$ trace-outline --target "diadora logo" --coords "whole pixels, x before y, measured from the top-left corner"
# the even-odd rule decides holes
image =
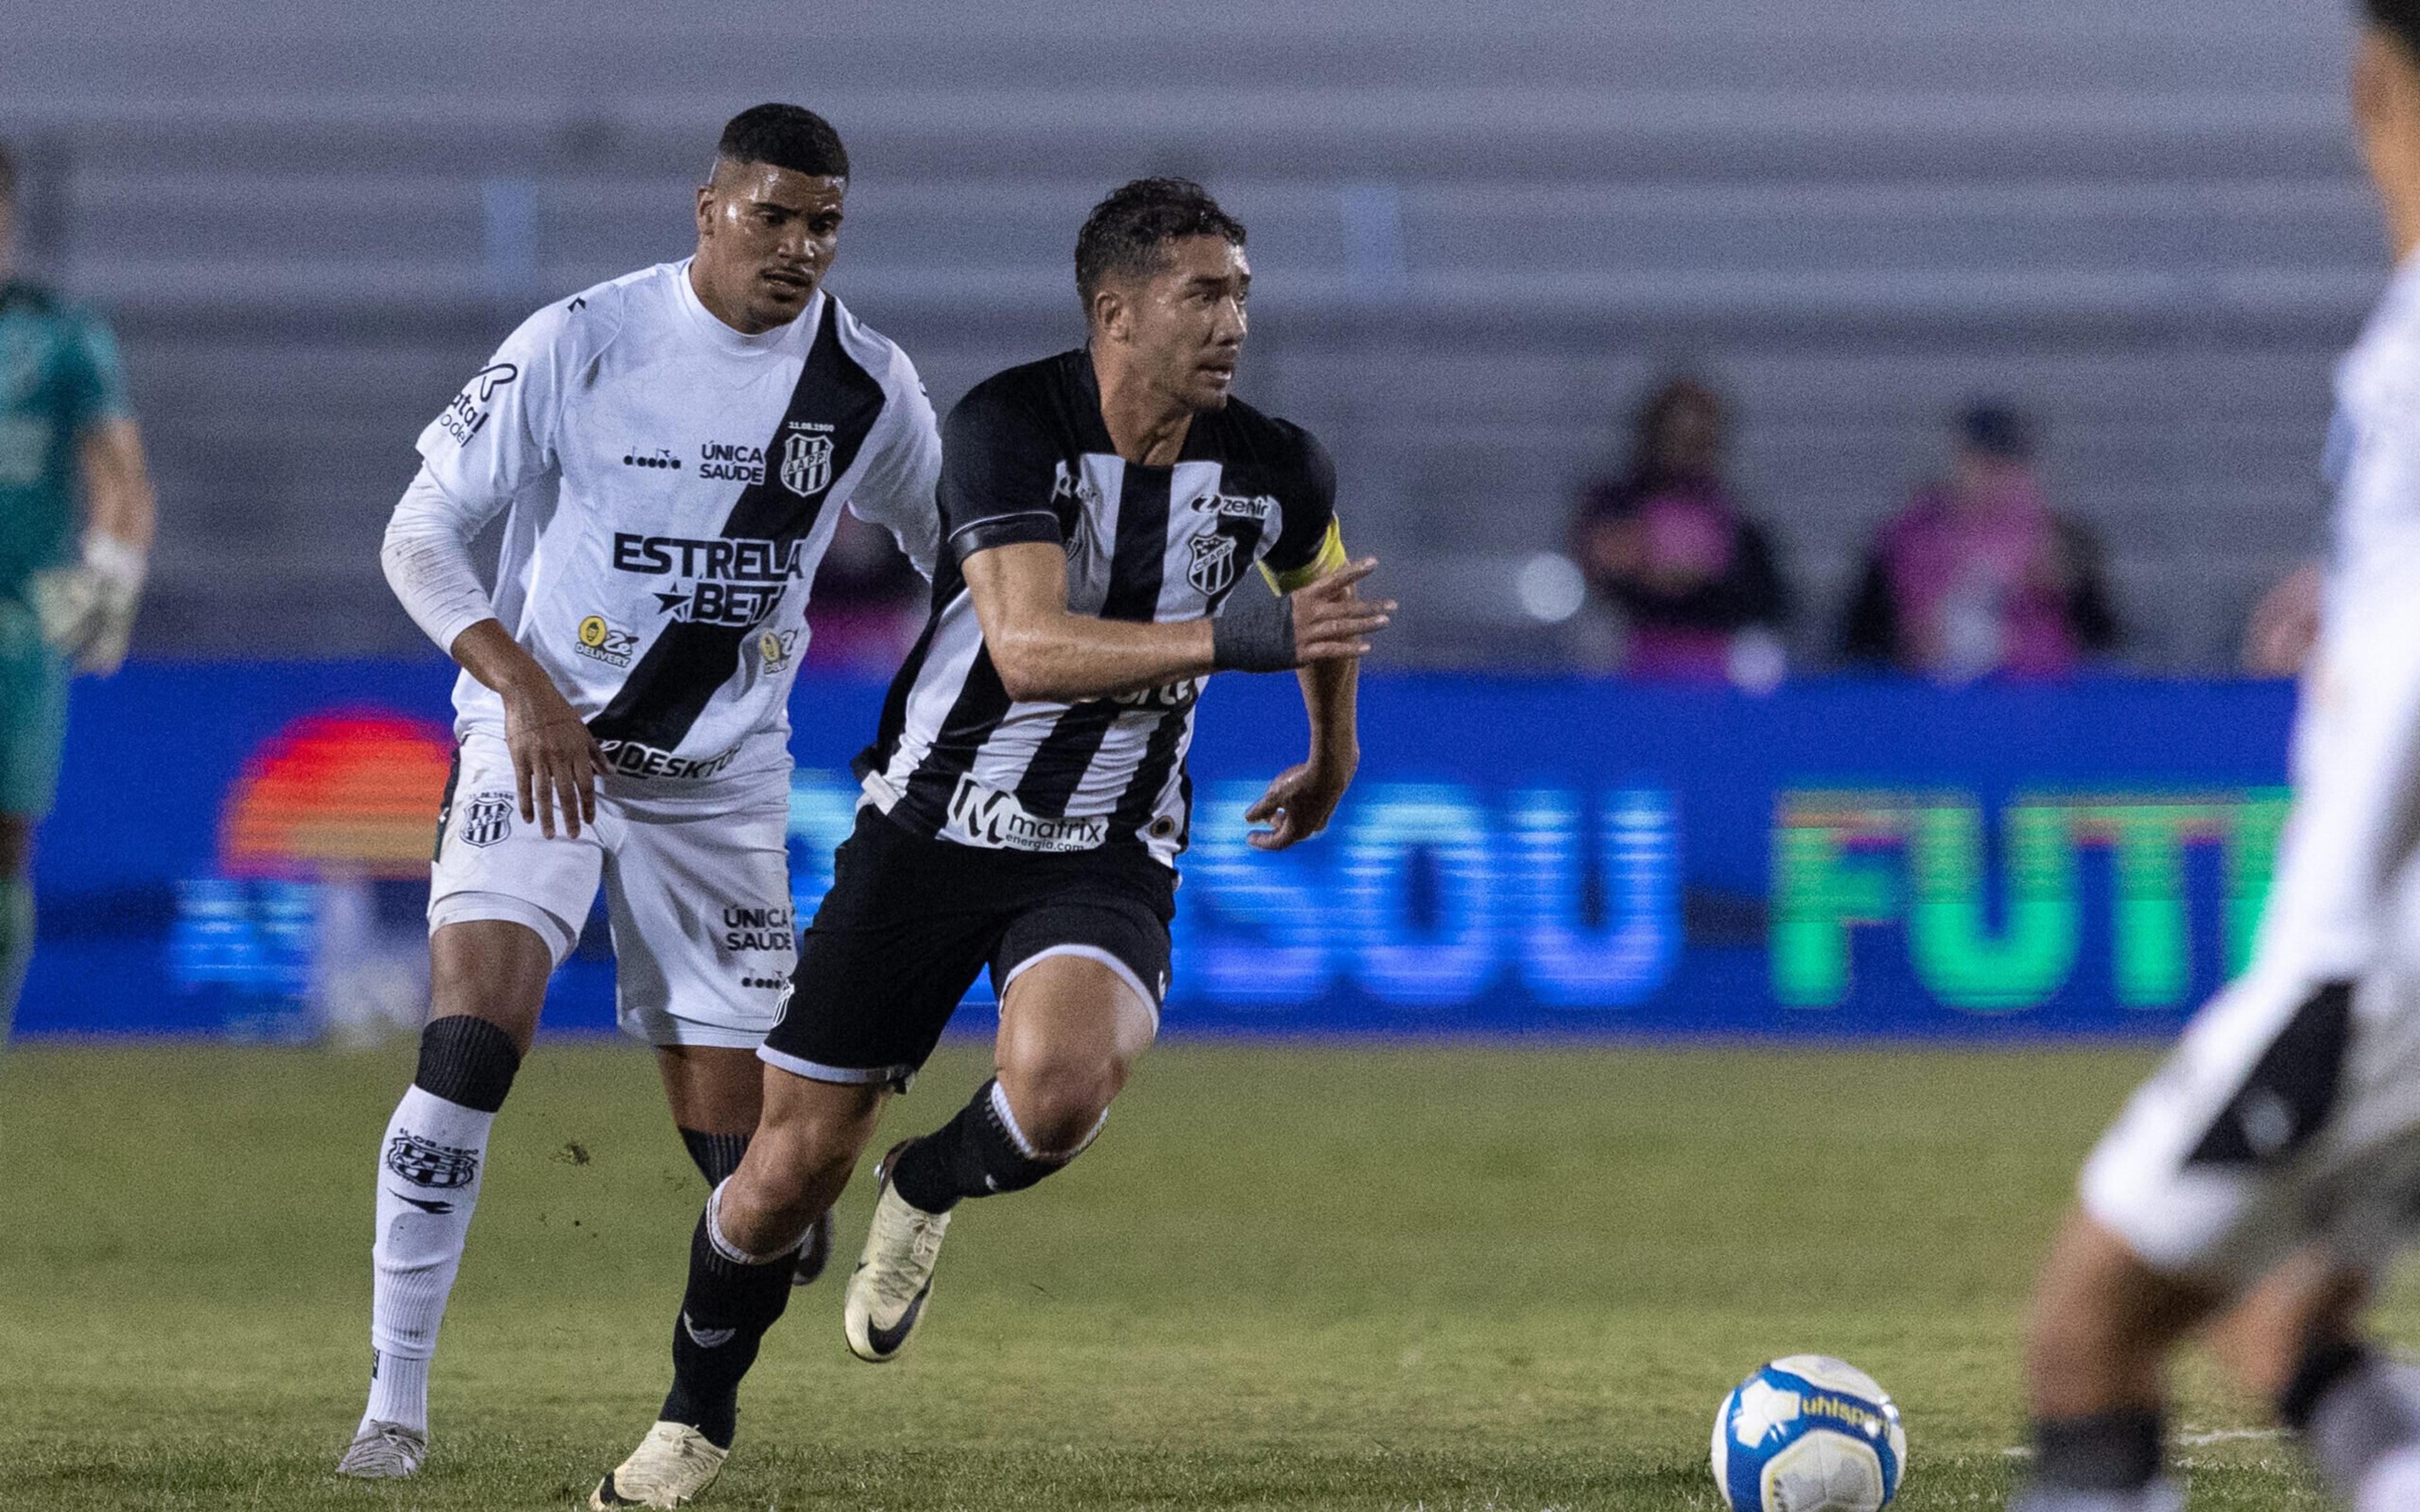
[[[800,498],[812,498],[830,487],[836,447],[831,425],[817,423],[790,421],[783,444],[779,476],[784,487]]]
[[[490,791],[477,794],[458,803],[462,816],[458,835],[464,843],[476,847],[492,845],[509,837],[515,810],[515,796],[507,792]]]
[[[684,463],[668,448],[658,447],[649,449],[634,448],[621,457],[622,466],[644,469],[680,471]]]
[[[748,627],[762,623],[783,601],[789,580],[800,576],[804,542],[750,538],[696,539],[618,532],[614,535],[613,563],[616,570],[652,576],[667,576],[694,580],[655,594],[660,611],[677,622]]]
[[[440,424],[459,446],[466,446],[488,423],[490,413],[489,407],[499,389],[515,381],[519,375],[516,363],[497,362],[480,370],[452,399],[440,418]]]
[[[1236,539],[1222,533],[1194,536],[1188,544],[1187,580],[1205,596],[1215,597],[1228,588],[1236,576]]]
[[[628,667],[635,651],[638,638],[635,634],[613,625],[601,616],[590,615],[580,622],[574,651],[581,656],[618,668]]]
[[[1214,491],[1192,499],[1189,507],[1196,513],[1215,515],[1223,518],[1246,518],[1264,522],[1278,506],[1273,496],[1263,495],[1250,497],[1219,494]]]

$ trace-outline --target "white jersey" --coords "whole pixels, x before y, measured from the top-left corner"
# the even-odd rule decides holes
[[[2336,494],[2331,597],[2379,591],[2398,597],[2408,594],[2420,561],[2420,255],[2400,268],[2335,375],[2336,407],[2329,439],[2326,469]],[[2331,605],[2331,618],[2344,619],[2341,602]]]
[[[928,578],[937,543],[939,446],[933,410],[908,358],[822,291],[791,324],[753,336],[730,329],[698,301],[682,260],[628,274],[542,310],[521,324],[417,440],[427,471],[456,508],[484,520],[508,509],[492,607],[597,735],[611,771],[632,777],[693,781],[788,770],[786,700],[805,648],[808,589],[844,506],[886,528]],[[500,698],[466,673],[457,683],[458,733],[504,733]]]

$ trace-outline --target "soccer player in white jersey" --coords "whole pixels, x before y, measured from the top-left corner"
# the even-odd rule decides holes
[[[2366,1340],[2362,1321],[2373,1276],[2410,1240],[2420,1211],[2420,0],[2368,0],[2352,78],[2354,115],[2400,269],[2336,376],[2337,410],[2327,458],[2339,501],[2321,638],[2293,733],[2294,806],[2263,928],[2249,969],[2198,1013],[2168,1064],[2141,1088],[2084,1166],[2080,1198],[2044,1267],[2031,1320],[2026,1376],[2038,1447],[2030,1481],[2010,1504],[2024,1512],[2162,1512],[2182,1506],[2181,1490],[2162,1474],[2164,1362],[2187,1333],[2233,1309],[2217,1333],[2223,1360],[2295,1433],[2337,1499],[2362,1512],[2412,1512],[2420,1499],[2420,1381]]]
[[[928,577],[937,542],[938,432],[912,364],[823,288],[841,226],[849,163],[836,132],[811,111],[774,103],[733,118],[697,200],[694,256],[626,275],[539,311],[514,332],[418,440],[424,465],[396,510],[382,553],[390,583],[421,627],[459,663],[457,765],[440,824],[429,903],[433,1000],[415,1073],[379,1149],[370,1401],[339,1471],[366,1478],[412,1474],[426,1454],[427,1366],[476,1199],[489,1129],[536,1027],[548,977],[572,949],[602,879],[609,903],[621,1026],[656,1046],[673,1119],[709,1183],[735,1169],[759,1114],[758,1044],[774,1021],[796,951],[787,868],[787,697],[805,649],[807,589],[845,506],[886,527]],[[505,523],[495,593],[485,591],[469,557],[471,538],[501,513]]]
[[[847,1347],[868,1362],[894,1359],[923,1320],[943,1235],[959,1202],[1034,1187],[1090,1147],[1136,1058],[1153,1041],[1168,981],[1175,865],[1191,820],[1184,762],[1202,687],[1213,671],[1298,671],[1310,729],[1307,761],[1279,775],[1247,816],[1257,849],[1280,850],[1319,833],[1340,804],[1358,759],[1355,695],[1357,661],[1394,606],[1360,600],[1354,586],[1375,563],[1347,563],[1333,511],[1334,466],[1309,432],[1232,397],[1250,279],[1243,229],[1196,183],[1157,177],[1125,185],[1097,206],[1077,240],[1076,283],[1090,326],[1088,346],[1004,371],[978,385],[951,413],[939,494],[948,540],[927,627],[894,682],[876,742],[857,761],[866,797],[807,938],[785,1017],[767,1038],[765,1115],[740,1169],[711,1195],[690,1243],[688,1288],[673,1336],[673,1388],[642,1444],[595,1489],[590,1505],[679,1506],[710,1485],[734,1443],[739,1383],[788,1299],[787,1260],[846,1182],[892,1090],[907,1088],[970,982],[987,967],[1001,995],[995,1072],[941,1128],[895,1147],[880,1165],[876,1213],[843,1310]]]

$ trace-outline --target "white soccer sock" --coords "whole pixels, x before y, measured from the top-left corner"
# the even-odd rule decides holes
[[[458,1269],[478,1192],[493,1115],[446,1101],[415,1085],[407,1090],[386,1131],[379,1164],[372,1320],[374,1372],[364,1427],[374,1421],[398,1423],[426,1433],[427,1373],[448,1294]]]

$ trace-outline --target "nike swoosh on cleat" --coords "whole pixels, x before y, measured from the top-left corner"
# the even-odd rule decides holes
[[[895,1324],[888,1328],[876,1327],[869,1318],[866,1330],[868,1343],[879,1356],[887,1358],[903,1347],[929,1296],[930,1283],[915,1297]]]
[[[390,1190],[389,1195],[410,1205],[431,1214],[443,1215],[454,1211],[452,1202],[419,1199]]]

